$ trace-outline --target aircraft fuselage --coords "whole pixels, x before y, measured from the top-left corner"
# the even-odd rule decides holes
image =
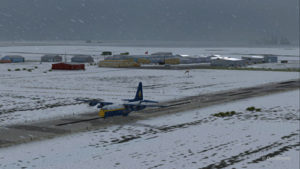
[[[125,106],[121,104],[120,105],[116,105],[112,104],[114,105],[110,105],[102,107],[99,112],[99,116],[105,118],[105,117],[118,116],[127,116],[130,112],[135,111],[137,111],[142,110],[146,108],[146,106],[142,105],[129,106]]]
[[[132,111],[128,111],[125,107],[126,106],[120,105],[111,105],[109,106],[104,106],[104,107],[100,109],[99,114],[99,116],[105,118],[105,117],[118,116],[126,116]]]

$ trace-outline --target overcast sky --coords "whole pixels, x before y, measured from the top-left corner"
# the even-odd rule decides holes
[[[89,39],[98,40],[180,40],[184,41],[227,40],[252,40],[270,36],[287,37],[292,40],[298,39],[299,27],[299,13],[298,0],[0,0],[0,40],[85,40]]]

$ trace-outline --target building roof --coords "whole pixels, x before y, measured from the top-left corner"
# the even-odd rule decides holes
[[[49,58],[58,57],[63,57],[57,54],[47,54],[41,57],[45,58]]]
[[[75,55],[71,58],[91,58],[91,55]]]
[[[242,56],[245,58],[249,58],[262,59],[265,57],[261,56]]]
[[[54,63],[51,65],[83,65],[85,64],[80,64],[68,62],[68,63],[61,62],[59,63]]]
[[[216,55],[214,54],[206,57],[212,57],[210,58],[215,57],[221,57],[221,55]]]
[[[234,61],[242,61],[242,59],[229,57],[215,56],[217,57],[213,57],[210,59],[215,60],[221,60]]]
[[[23,56],[17,55],[7,55],[3,57],[7,58],[25,58]]]
[[[157,53],[153,53],[150,55],[173,55],[172,52],[155,52]]]

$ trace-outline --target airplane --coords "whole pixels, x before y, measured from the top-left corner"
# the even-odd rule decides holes
[[[103,118],[114,116],[126,116],[133,111],[139,111],[144,109],[147,107],[165,107],[165,106],[149,104],[142,104],[145,103],[159,103],[156,101],[148,100],[144,100],[143,97],[143,93],[142,82],[139,82],[137,89],[136,94],[134,99],[122,99],[122,100],[127,102],[128,103],[119,104],[115,104],[111,102],[104,102],[100,100],[94,99],[91,100],[77,99],[77,101],[81,101],[86,102],[90,105],[88,106],[94,106],[98,105],[97,108],[100,108],[98,115]]]

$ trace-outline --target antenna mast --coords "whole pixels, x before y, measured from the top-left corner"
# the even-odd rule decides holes
[[[65,49],[64,62],[67,63],[67,58],[66,49]]]

